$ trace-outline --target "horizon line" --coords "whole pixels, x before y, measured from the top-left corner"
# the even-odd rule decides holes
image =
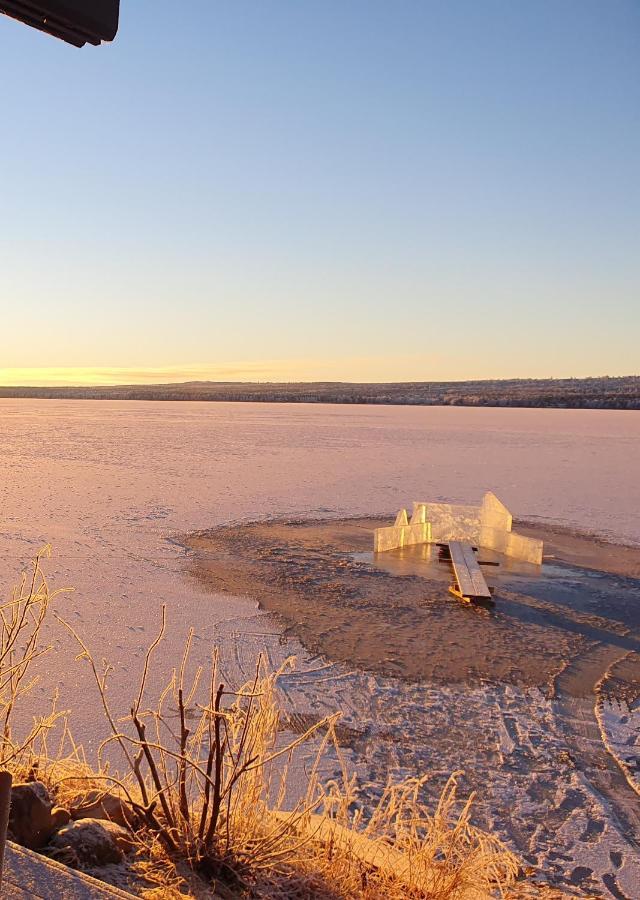
[[[201,379],[142,381],[115,381],[109,382],[87,381],[31,381],[31,383],[18,381],[0,381],[0,390],[72,390],[146,388],[165,388],[195,385],[210,385],[257,386],[264,387],[286,385],[356,385],[385,386],[393,385],[464,384],[475,383],[480,384],[514,382],[547,382],[623,380],[640,378],[640,373],[629,373],[621,375],[600,374],[596,375],[534,376],[513,376],[462,378],[375,380],[366,379],[358,380],[329,378],[268,380],[264,379]]]
[[[557,367],[547,364],[522,373],[517,362],[503,360],[501,366],[491,359],[484,365],[478,365],[464,359],[454,360],[434,354],[406,355],[398,356],[348,356],[328,358],[277,358],[254,360],[231,360],[218,363],[196,362],[159,365],[107,365],[84,366],[80,365],[0,366],[0,387],[111,387],[199,383],[252,384],[407,384],[480,382],[499,381],[634,377],[626,372],[614,369],[612,373],[594,375],[590,370],[577,366],[568,372],[561,364]]]

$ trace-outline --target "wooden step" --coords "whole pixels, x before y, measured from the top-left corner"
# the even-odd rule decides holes
[[[451,541],[446,544],[451,559],[456,585],[451,588],[451,592],[463,599],[471,601],[478,600],[491,600],[491,591],[487,585],[473,548],[471,544],[458,541]]]

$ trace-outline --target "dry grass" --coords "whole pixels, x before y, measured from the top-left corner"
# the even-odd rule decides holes
[[[189,888],[197,896],[197,885],[206,882],[233,889],[234,895],[280,898],[432,898],[482,898],[505,892],[518,876],[518,861],[497,839],[473,827],[470,820],[471,799],[461,806],[457,802],[455,777],[450,780],[433,814],[421,801],[425,776],[389,785],[375,808],[365,813],[356,803],[356,783],[343,771],[342,779],[324,785],[319,777],[321,763],[329,750],[341,760],[334,727],[338,716],[329,716],[292,741],[284,742],[275,688],[282,670],[268,674],[259,660],[253,680],[233,692],[218,680],[218,659],[214,652],[206,677],[200,668],[187,680],[191,635],[179,664],[154,707],[145,705],[148,671],[166,630],[164,610],[159,634],[147,652],[139,687],[127,717],[120,718],[110,709],[106,690],[110,666],[99,669],[84,641],[66,622],[92,670],[111,733],[100,749],[100,770],[106,783],[117,786],[135,815],[147,865],[175,890]],[[295,754],[302,745],[313,746],[313,761],[298,802],[284,809],[289,770]],[[126,761],[126,773],[120,777],[105,772],[105,753],[116,743]]]
[[[453,776],[433,812],[422,803],[424,776],[388,785],[376,807],[365,810],[357,803],[357,786],[342,764],[341,779],[324,783],[319,774],[327,756],[342,763],[335,731],[336,715],[325,718],[296,739],[286,740],[277,699],[278,672],[268,673],[259,659],[252,682],[233,690],[220,682],[217,654],[213,653],[207,671],[190,670],[191,634],[181,659],[156,703],[147,703],[148,674],[165,634],[165,611],[157,638],[146,654],[139,685],[127,715],[111,709],[107,696],[110,665],[98,666],[79,633],[57,616],[80,646],[80,658],[90,666],[110,732],[94,762],[88,763],[60,717],[38,720],[25,740],[14,744],[9,723],[16,703],[28,686],[28,664],[45,650],[39,639],[50,595],[37,557],[31,579],[25,579],[3,612],[2,665],[0,704],[4,720],[3,751],[16,776],[41,778],[51,789],[59,805],[69,805],[91,789],[118,794],[124,802],[138,848],[133,867],[146,886],[140,893],[150,900],[172,900],[179,897],[323,898],[327,900],[383,900],[468,900],[507,895],[517,878],[519,867],[515,857],[498,839],[475,828],[470,821],[471,799],[460,805]],[[310,762],[303,787],[296,783],[298,802],[286,804],[290,767],[303,744]],[[110,765],[118,750],[123,763],[118,773]],[[51,746],[53,722],[58,724],[56,747]]]
[[[29,573],[23,573],[19,584],[14,588],[10,599],[0,605],[0,767],[12,769],[23,765],[25,754],[29,755],[36,741],[43,738],[59,719],[54,700],[50,715],[34,718],[31,727],[16,740],[12,725],[16,707],[35,685],[37,679],[30,676],[29,670],[35,660],[48,652],[50,647],[42,643],[42,628],[51,600],[57,592],[51,593],[42,568],[42,559],[50,555],[50,546],[46,546],[36,555]]]

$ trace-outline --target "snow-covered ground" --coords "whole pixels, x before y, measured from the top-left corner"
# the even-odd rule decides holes
[[[452,772],[461,771],[460,796],[476,791],[474,823],[495,831],[517,850],[527,864],[541,867],[552,882],[599,896],[636,898],[640,875],[640,857],[632,839],[616,821],[608,802],[577,767],[558,712],[558,700],[548,698],[538,689],[524,691],[512,686],[448,687],[412,684],[391,678],[350,671],[319,658],[311,658],[292,641],[282,642],[269,614],[262,613],[219,629],[217,641],[228,677],[236,683],[252,678],[257,653],[264,653],[271,667],[277,668],[289,653],[296,653],[296,668],[279,680],[281,703],[305,725],[341,709],[342,737],[350,765],[357,771],[364,805],[378,797],[388,778],[430,773],[428,797],[435,800]],[[329,759],[326,775],[338,775],[339,765],[332,771]],[[304,769],[304,754],[297,763]]]
[[[606,746],[619,762],[631,785],[638,792],[638,801],[640,805],[640,701],[636,700],[632,705],[610,699],[604,699],[598,705],[598,716]]]

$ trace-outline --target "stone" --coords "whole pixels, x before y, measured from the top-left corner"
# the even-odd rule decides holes
[[[134,818],[130,808],[123,799],[115,794],[93,789],[73,799],[69,805],[71,818],[75,820],[86,818],[91,818],[111,821],[124,827],[131,824]]]
[[[64,860],[76,867],[91,866],[101,866],[120,862],[125,854],[132,849],[133,839],[129,832],[121,826],[108,820],[92,818],[82,818],[71,822],[60,829],[51,840],[49,845],[52,856],[60,861]]]
[[[71,819],[70,811],[65,808],[58,806],[54,806],[51,810],[51,818],[56,831],[61,827],[67,824]]]
[[[29,781],[15,786],[23,787],[27,785],[32,793],[33,793],[45,803],[52,805],[53,802],[46,787],[42,781]]]
[[[57,829],[68,822],[70,817],[67,811],[59,807],[54,807],[45,785],[41,782],[16,783],[12,788],[8,830],[9,837],[15,842],[30,849],[38,849],[44,846]]]

